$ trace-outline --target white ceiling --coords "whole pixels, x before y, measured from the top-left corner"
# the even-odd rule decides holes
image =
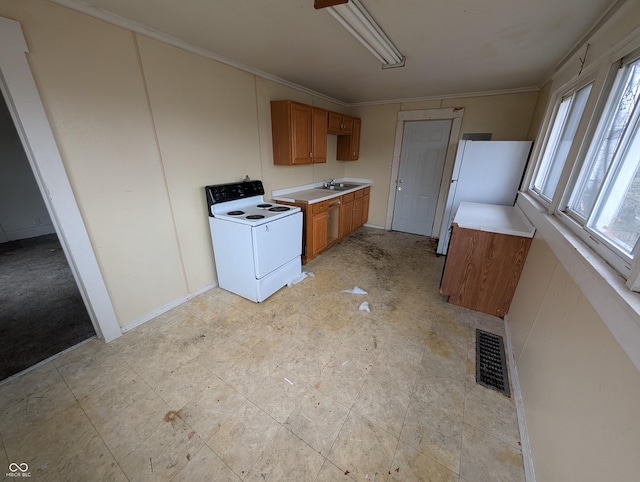
[[[312,0],[86,0],[84,4],[119,16],[184,41],[194,46],[348,104],[366,103],[487,92],[524,90],[538,87],[563,58],[616,1],[606,0],[360,0],[407,59],[404,68],[382,70],[380,62],[325,11],[314,9]],[[73,8],[75,0],[53,0]]]

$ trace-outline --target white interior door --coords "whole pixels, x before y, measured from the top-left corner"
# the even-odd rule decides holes
[[[403,135],[392,225],[392,230],[429,236],[433,235],[433,226],[448,143],[452,124],[452,120],[434,120],[405,122]]]

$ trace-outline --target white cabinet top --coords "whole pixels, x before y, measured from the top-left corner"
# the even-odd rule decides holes
[[[523,213],[518,207],[476,203],[468,202],[461,202],[457,211],[453,222],[462,228],[471,229],[488,232],[532,238],[535,233],[535,228],[528,220]]]

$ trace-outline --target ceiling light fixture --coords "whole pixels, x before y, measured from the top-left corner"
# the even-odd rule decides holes
[[[380,27],[359,0],[340,0],[326,1],[316,0],[314,5],[316,9],[326,7],[328,12],[375,56],[383,63],[382,68],[390,68],[401,67],[405,65],[405,58]]]

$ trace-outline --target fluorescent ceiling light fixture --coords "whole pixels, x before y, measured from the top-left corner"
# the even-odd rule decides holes
[[[382,63],[384,68],[402,67],[405,63],[405,58],[395,46],[377,23],[360,2],[359,0],[348,0],[347,2],[339,5],[327,7],[327,11],[372,53]]]

